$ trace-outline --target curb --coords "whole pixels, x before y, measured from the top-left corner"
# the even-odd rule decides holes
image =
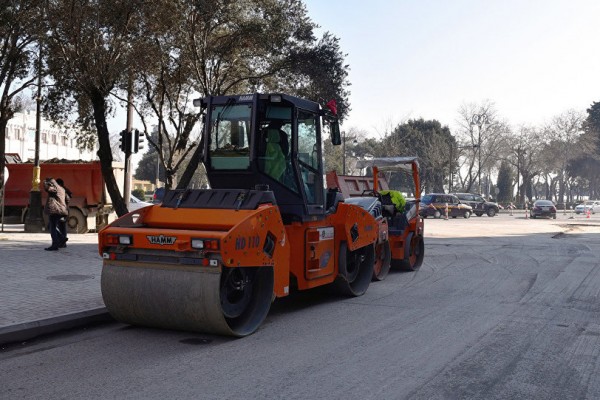
[[[92,309],[74,313],[62,315],[35,321],[31,321],[3,327],[0,327],[0,345],[25,341],[43,335],[54,333],[59,331],[83,326],[95,323],[113,321],[105,307]]]

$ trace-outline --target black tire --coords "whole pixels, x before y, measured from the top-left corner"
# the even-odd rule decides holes
[[[440,211],[438,210],[436,210],[433,215],[433,217],[437,219],[441,218],[441,214],[442,215]]]
[[[273,297],[274,279],[273,269],[269,267],[246,267],[244,268],[223,268],[220,282],[220,297],[222,313],[233,332],[238,336],[245,336],[254,332],[262,323],[268,314]]]
[[[389,241],[384,241],[386,242],[381,243],[375,247],[375,259],[373,271],[372,281],[380,281],[384,280],[387,276],[389,272],[391,265],[391,250]]]
[[[370,244],[361,248],[352,251],[348,250],[346,242],[342,242],[340,246],[339,266],[338,264],[339,275],[334,284],[335,287],[341,294],[354,297],[363,295],[366,291],[371,281],[373,274],[373,269],[375,258],[375,253],[374,246]]]
[[[414,232],[410,232],[406,239],[404,246],[404,250],[405,258],[401,260],[394,260],[392,264],[393,266],[406,271],[415,271],[419,269],[422,264],[424,257],[424,241],[422,236],[415,235]]]
[[[87,224],[87,220],[83,214],[79,209],[70,206],[69,210],[69,214],[67,218],[67,233],[75,233],[80,234],[87,233],[89,230]]]
[[[489,208],[487,211],[488,218],[489,217],[494,217],[496,214],[496,210],[493,208]]]
[[[466,211],[463,216],[466,219],[470,218],[471,214],[471,212],[470,211]]]

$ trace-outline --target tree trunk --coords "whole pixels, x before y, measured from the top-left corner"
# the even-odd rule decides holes
[[[176,188],[179,189],[184,189],[188,187],[200,163],[200,158],[201,160],[204,144],[204,136],[202,135],[199,143],[183,173]]]
[[[94,118],[98,136],[99,146],[98,155],[100,160],[102,173],[106,186],[106,188],[111,198],[114,209],[119,217],[128,213],[128,211],[114,175],[112,165],[113,160],[110,142],[109,133],[106,122],[106,107],[105,98],[97,89],[91,93],[91,99],[94,111]]]
[[[559,180],[559,190],[557,198],[557,202],[562,202],[564,199],[565,188],[565,184],[564,175],[563,177],[564,172],[561,172]]]

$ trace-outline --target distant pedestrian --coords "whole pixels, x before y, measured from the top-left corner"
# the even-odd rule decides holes
[[[53,178],[46,178],[44,182],[44,188],[48,195],[45,206],[44,211],[48,216],[49,220],[49,229],[52,240],[52,245],[44,249],[48,251],[56,251],[63,242],[63,236],[59,226],[61,218],[65,218],[68,213],[65,198],[65,191]]]
[[[72,198],[72,192],[66,187],[62,178],[57,178],[56,181],[65,191],[65,202],[67,211],[67,215],[61,218],[59,225],[61,233],[63,237],[62,242],[59,246],[59,248],[65,248],[68,240],[67,233],[67,226],[69,206],[70,199]]]

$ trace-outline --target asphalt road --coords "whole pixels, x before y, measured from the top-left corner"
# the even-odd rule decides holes
[[[263,326],[253,336],[240,339],[132,327],[115,323],[56,335],[0,351],[0,398],[15,399],[83,398],[306,399],[525,399],[600,399],[600,225],[567,225],[589,221],[557,220],[527,220],[503,215],[497,217],[448,220],[426,220],[427,236],[425,262],[419,272],[392,272],[384,282],[373,283],[364,296],[347,300],[321,292],[298,293],[276,302]]]

